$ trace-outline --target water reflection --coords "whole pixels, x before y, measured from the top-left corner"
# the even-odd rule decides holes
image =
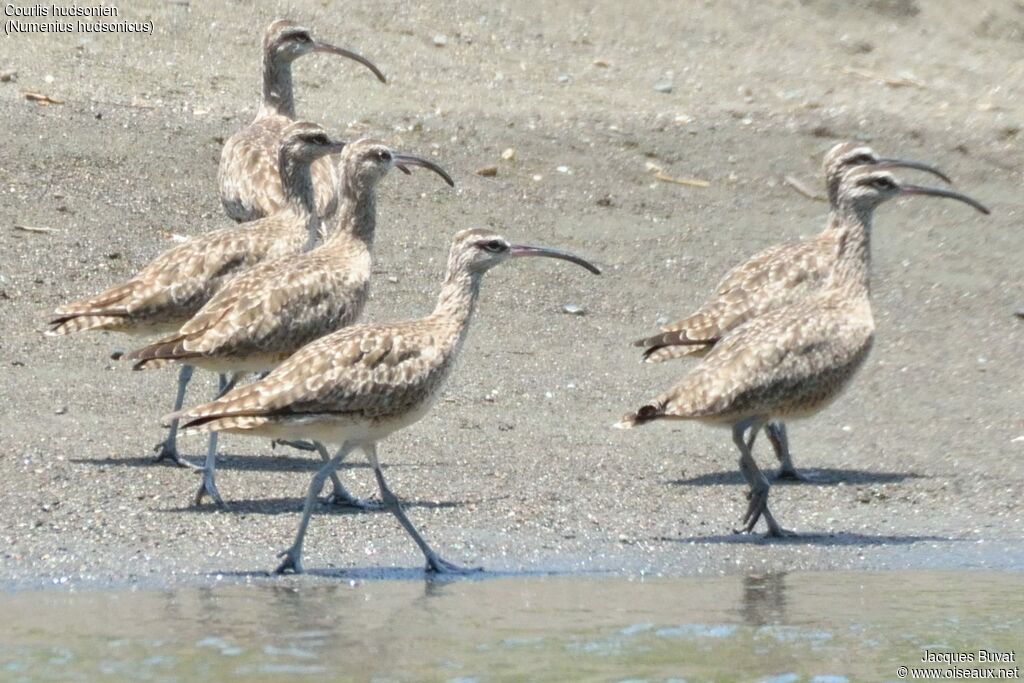
[[[742,578],[742,600],[739,612],[745,624],[753,626],[761,626],[780,623],[786,621],[786,572],[757,575],[747,575]]]
[[[37,592],[0,595],[4,619],[0,641],[0,680],[95,680],[107,678],[212,681],[238,676],[278,678],[339,676],[358,680],[621,679],[714,679],[724,668],[739,678],[787,677],[794,680],[874,680],[887,678],[922,647],[1012,649],[1024,641],[1024,577],[1018,574],[956,573],[834,573],[770,574],[718,578],[639,581],[585,577],[513,578],[456,582],[298,579],[163,591]]]

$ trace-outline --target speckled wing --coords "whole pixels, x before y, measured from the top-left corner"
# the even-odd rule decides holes
[[[320,248],[311,252],[266,261],[242,272],[223,288],[190,320],[176,333],[128,355],[129,359],[139,359],[138,367],[160,366],[165,361],[210,356],[242,358],[256,354],[280,355],[282,360],[307,343],[339,328],[353,323],[361,313],[369,285],[371,262],[368,249],[354,250],[346,258]]]
[[[768,312],[741,325],[723,337],[697,366],[672,388],[650,403],[664,416],[690,418],[710,417],[730,420],[747,415],[763,414],[777,416],[793,415],[813,410],[836,397],[866,356],[873,338],[874,324],[867,301],[846,302],[839,297],[818,297]]]
[[[91,329],[104,329],[124,331],[145,331],[149,328],[176,327],[193,315],[213,294],[226,278],[274,253],[278,227],[273,218],[243,227],[230,227],[195,237],[162,253],[132,278],[93,297],[58,308],[50,324],[49,334],[62,334]]]
[[[435,330],[415,321],[384,326],[359,325],[343,329],[314,341],[298,351],[263,380],[236,389],[220,399],[185,412],[182,416],[187,428],[203,430],[233,429],[238,430],[253,429],[270,422],[346,415],[372,419],[382,419],[404,413],[430,398],[432,391],[446,376],[451,356],[442,339],[434,335]]]
[[[283,131],[292,121],[282,116],[263,117],[232,135],[222,148],[218,174],[221,201],[229,217],[240,222],[247,222],[271,215],[282,208],[285,203],[279,168],[279,149]],[[337,174],[334,163],[330,158],[322,158],[313,162],[311,170],[318,214],[324,219],[336,213],[338,203]]]
[[[816,239],[776,245],[760,252],[728,272],[719,284],[710,300],[689,316],[663,327],[664,332],[638,341],[635,345],[646,347],[643,358],[649,362],[659,362],[688,355],[703,355],[730,330],[752,318],[772,309],[792,303],[810,294],[811,290],[823,283],[828,274],[830,261],[824,245]]]

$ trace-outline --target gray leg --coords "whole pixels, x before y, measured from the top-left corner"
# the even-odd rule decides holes
[[[171,423],[166,439],[155,446],[153,450],[159,452],[154,462],[160,462],[168,460],[179,466],[199,469],[198,467],[182,459],[176,450],[176,439],[180,419],[174,418]],[[193,374],[193,367],[189,365],[183,365],[179,372],[174,411],[179,411],[183,406],[187,386]]]
[[[364,448],[368,459],[373,468],[382,497],[384,507],[392,512],[423,553],[427,562],[427,570],[438,573],[469,573],[482,571],[482,567],[470,568],[462,567],[449,562],[440,557],[425,541],[405,514],[398,499],[389,488],[384,478],[377,456],[375,443]]]
[[[202,481],[194,499],[195,505],[199,506],[207,494],[218,507],[225,507],[224,502],[218,491],[215,480],[215,472],[218,442],[218,432],[211,432],[209,437],[207,453],[202,475]],[[243,373],[238,372],[232,375],[230,381],[227,375],[222,374],[218,375],[218,390],[216,398],[220,398],[234,387]]]
[[[375,502],[358,498],[351,494],[341,482],[336,472],[331,472],[330,477],[333,487],[333,491],[326,501],[330,504],[353,507],[364,510],[376,510],[381,509],[381,505]],[[325,446],[319,442],[312,442],[324,463],[330,462],[331,458]]]
[[[329,460],[313,477],[308,490],[304,505],[303,515],[292,546],[277,555],[284,559],[274,572],[278,574],[282,574],[291,571],[295,573],[303,573],[304,569],[301,561],[302,547],[304,539],[317,498],[325,482],[332,474],[352,449],[355,445],[345,444],[340,448],[335,457]]]
[[[793,464],[789,449],[788,438],[785,424],[779,420],[766,425],[765,432],[774,449],[776,456],[780,463],[780,467],[776,475],[776,479],[800,481],[808,481],[807,477],[796,470]]]
[[[752,448],[758,432],[764,423],[762,419],[752,419],[733,425],[733,440],[741,454],[739,462],[741,472],[750,486],[748,494],[748,507],[742,519],[743,527],[741,531],[749,533],[754,529],[759,519],[763,516],[768,526],[768,536],[777,537],[793,535],[778,524],[768,508],[768,499],[770,484],[758,467],[752,455]],[[750,434],[749,440],[744,438],[744,434],[749,427]]]

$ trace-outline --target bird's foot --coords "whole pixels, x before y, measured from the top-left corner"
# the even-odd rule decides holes
[[[364,511],[378,511],[384,509],[384,505],[379,501],[355,497],[347,491],[338,491],[336,490],[326,497],[325,503],[332,506],[349,507]]]
[[[288,446],[298,450],[314,452],[317,451],[316,445],[311,442],[299,440],[276,439],[272,441],[272,448],[276,448],[277,445]]]
[[[277,554],[277,558],[284,558],[276,569],[274,573],[280,575],[288,573],[303,574],[304,570],[301,560],[301,550],[293,546]]]
[[[465,575],[476,573],[483,572],[483,567],[464,567],[450,562],[435,554],[433,554],[427,557],[427,564],[426,571],[430,573]]]
[[[153,463],[160,463],[164,461],[169,461],[173,464],[179,467],[185,467],[197,470],[202,468],[181,458],[175,447],[169,445],[166,441],[157,443],[152,450],[157,453]]]
[[[768,529],[765,537],[778,538],[787,538],[796,537],[797,533],[783,528],[779,525],[770,511],[766,508],[763,513]]]
[[[748,507],[741,521],[741,529],[737,531],[739,533],[744,532],[748,533],[752,532],[763,513],[767,512],[767,504],[769,488],[766,487],[762,489],[752,489],[747,493]]]
[[[775,479],[781,481],[786,481],[809,482],[814,481],[811,477],[798,471],[792,467],[781,467],[776,474]]]
[[[215,505],[221,508],[225,508],[226,506],[218,490],[213,476],[204,471],[201,483],[195,495],[194,502],[196,506],[200,505],[205,497],[209,496]]]

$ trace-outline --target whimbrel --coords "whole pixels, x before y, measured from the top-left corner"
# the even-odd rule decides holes
[[[310,164],[315,160],[342,150],[345,143],[331,140],[319,125],[298,121],[287,128],[281,140],[279,153],[282,184],[286,189],[286,200],[282,209],[264,219],[214,231],[191,239],[162,253],[130,279],[90,298],[57,308],[48,335],[61,335],[87,330],[108,330],[137,335],[167,334],[176,330],[199,310],[227,280],[238,272],[263,260],[295,253],[312,247],[319,234],[320,220],[314,208]],[[156,447],[160,450],[157,460],[169,459],[184,466],[176,450],[177,423],[174,422],[166,440]],[[192,365],[184,365],[179,374],[174,410],[180,410],[192,371]]]
[[[125,356],[138,361],[134,369],[161,367],[169,363],[184,363],[226,374],[269,371],[308,342],[355,322],[363,310],[368,294],[372,263],[371,251],[376,227],[376,186],[394,165],[408,172],[408,166],[421,166],[436,172],[451,186],[455,184],[444,170],[432,162],[418,157],[394,152],[380,142],[366,139],[347,144],[341,155],[342,201],[337,223],[324,244],[310,251],[265,261],[240,274],[224,287],[190,320],[175,333]],[[196,505],[208,494],[217,505],[224,505],[215,483],[216,437],[213,433],[208,451],[203,479],[196,497]],[[333,474],[334,501],[364,507],[363,502],[351,496]],[[322,459],[331,460],[327,450],[318,446]]]
[[[860,165],[874,165],[880,168],[909,168],[929,172],[949,183],[949,178],[932,166],[911,160],[879,157],[870,147],[858,142],[844,142],[834,146],[824,157],[823,169],[830,210],[825,230],[809,238],[775,245],[756,254],[743,263],[731,269],[719,283],[712,298],[690,315],[663,327],[662,333],[635,342],[636,346],[647,347],[643,358],[648,362],[661,362],[674,358],[705,355],[714,343],[693,344],[693,340],[719,339],[728,331],[766,311],[793,303],[814,294],[828,278],[837,257],[834,231],[840,227],[837,205],[840,181],[847,170]],[[765,427],[780,465],[778,479],[804,480],[793,465],[784,423],[772,422]]]
[[[785,306],[777,307],[724,332],[720,337],[688,337],[686,343],[701,344],[713,343],[702,361],[677,384],[616,424],[624,429],[660,419],[688,419],[730,427],[740,455],[740,469],[750,487],[748,508],[743,518],[744,531],[751,532],[762,515],[772,537],[786,534],[767,508],[769,484],[750,453],[758,430],[773,418],[807,417],[821,410],[839,396],[866,357],[873,341],[874,325],[869,298],[869,241],[874,209],[883,202],[900,195],[931,195],[958,199],[987,214],[989,210],[967,196],[947,190],[900,184],[890,172],[873,166],[859,166],[848,171],[840,182],[835,224],[828,236],[836,255],[826,281],[816,293]]]
[[[541,247],[514,245],[490,230],[472,229],[457,233],[451,247],[445,279],[434,312],[425,318],[390,324],[363,324],[341,329],[302,348],[262,380],[234,390],[220,399],[183,412],[186,430],[217,431],[282,438],[309,438],[339,446],[337,453],[312,479],[294,544],[280,555],[284,559],[277,571],[302,571],[301,555],[303,541],[316,498],[326,480],[351,450],[361,449],[373,468],[384,506],[393,514],[425,555],[428,570],[439,572],[467,571],[442,559],[424,540],[403,511],[400,502],[387,485],[378,460],[377,443],[394,432],[411,425],[424,416],[436,400],[465,339],[484,273],[510,258],[532,256],[558,258],[578,264],[596,274],[601,272],[596,266],[568,252]]]
[[[385,77],[375,65],[357,53],[315,40],[309,30],[289,20],[277,20],[270,24],[264,34],[262,59],[263,81],[260,107],[254,121],[228,138],[222,149],[218,175],[221,201],[229,217],[240,222],[249,221],[273,214],[285,203],[286,196],[280,182],[277,152],[283,131],[296,118],[292,79],[292,62],[304,55],[316,52],[340,55],[359,62],[371,70],[381,82],[386,82]],[[334,214],[338,206],[336,169],[331,158],[323,158],[313,164],[312,178],[316,194],[317,211],[323,219]]]

